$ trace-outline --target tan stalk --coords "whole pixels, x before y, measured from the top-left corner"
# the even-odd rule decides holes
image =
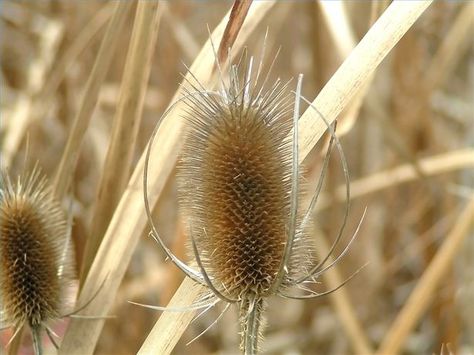
[[[326,21],[326,24],[334,42],[341,62],[348,57],[350,53],[356,45],[355,35],[352,30],[348,16],[342,1],[335,1],[331,2],[323,1],[319,1],[320,8]],[[357,317],[348,293],[343,288],[329,295],[332,304],[342,324],[344,330],[351,342],[354,352],[362,354],[372,354],[374,351]],[[373,76],[363,86],[361,90],[351,102],[348,107],[339,119],[343,123],[338,126],[337,135],[341,136],[348,132],[354,124],[365,97],[372,81]],[[328,289],[334,289],[343,282],[337,264],[323,274]],[[324,258],[327,254],[329,250],[326,239],[318,229],[317,244],[318,246],[316,250],[319,258]],[[329,258],[328,263],[332,262],[334,258]],[[328,139],[326,146],[330,143]]]
[[[402,310],[398,315],[391,328],[387,333],[377,353],[381,355],[386,354],[396,354],[400,353],[405,342],[411,331],[416,325],[421,317],[427,309],[436,294],[436,290],[443,278],[451,269],[453,260],[466,237],[472,232],[472,227],[474,223],[474,195],[471,199],[455,223],[453,228],[423,274],[409,297]]]
[[[350,21],[343,1],[317,1],[320,7],[328,29],[336,48],[338,57],[341,63],[346,59],[357,44],[355,35],[352,29]],[[366,94],[371,84],[372,80],[368,80],[362,89],[355,97],[339,118],[338,123],[337,135],[340,137],[349,132],[355,123]],[[326,147],[330,141],[327,140]],[[325,150],[323,148],[323,155]]]
[[[139,350],[138,355],[157,354],[170,354],[181,337],[182,333],[194,317],[195,312],[164,312],[158,320],[153,329]],[[206,289],[197,284],[188,277],[182,283],[180,287],[171,300],[169,304],[177,307],[189,305],[189,299],[195,300],[202,296]],[[159,334],[155,333],[155,329],[159,329]],[[158,337],[161,341],[157,342],[155,341]]]
[[[342,63],[356,46],[356,37],[352,27],[343,1],[318,1],[319,5],[328,29],[336,48],[338,56]],[[371,85],[375,73],[373,73],[372,78],[366,81],[357,95],[353,98],[348,106],[338,119],[338,124],[337,135],[340,137],[349,132],[354,125],[358,116],[366,95]],[[328,139],[326,146],[329,142]]]
[[[325,86],[313,103],[325,116],[328,122],[333,122],[337,116],[350,101],[365,82],[370,79],[373,72],[399,40],[410,28],[416,20],[433,1],[396,1],[391,4]],[[142,347],[149,349],[165,349],[170,342],[167,336],[173,334],[174,339],[178,339],[177,334],[182,334],[193,317],[194,312],[187,312],[186,315],[165,312],[162,316],[167,318],[166,324],[158,320]],[[326,130],[326,126],[317,116],[310,107],[299,120],[300,152],[300,162],[305,158]],[[168,306],[173,307],[177,306],[174,301],[179,300],[181,305],[189,305],[196,301],[196,293],[190,293],[194,283],[190,279],[185,279]],[[155,140],[159,143],[159,137]]]
[[[98,94],[114,54],[117,43],[121,37],[116,34],[120,32],[132,3],[131,1],[121,1],[116,3],[116,8],[113,16],[108,26],[100,47],[98,54],[91,73],[85,86],[83,95],[79,110],[74,119],[70,134],[53,182],[53,188],[56,197],[61,200],[66,192],[79,155],[80,148],[98,98]]]
[[[174,15],[170,10],[168,2],[164,1],[161,5],[163,9],[163,20],[165,20],[167,24],[173,24],[170,27],[173,36],[180,49],[184,56],[183,60],[185,59],[190,61],[198,55],[200,48],[191,30],[186,25],[180,17]]]
[[[326,23],[329,32],[335,45],[339,59],[344,60],[350,53],[356,45],[356,38],[353,29],[352,29],[350,20],[343,1],[318,1],[319,6]]]
[[[143,154],[118,205],[84,284],[78,303],[83,304],[89,300],[101,286],[101,290],[87,308],[79,313],[96,316],[106,315],[112,306],[117,291],[127,268],[136,245],[146,226],[147,222],[144,208],[142,182],[143,176],[144,156]],[[182,139],[183,122],[179,116],[180,112],[178,105],[163,122],[152,149],[153,162],[149,170],[149,198],[150,204],[154,205],[162,191],[168,177],[175,166]],[[64,338],[59,354],[89,354],[93,352],[105,320],[72,319]],[[245,41],[275,2],[253,2],[234,47],[234,52],[238,51]],[[210,80],[210,74],[214,61],[214,53],[208,40],[191,67],[191,70],[201,83],[207,84]],[[211,35],[215,44],[219,42],[228,19],[228,13]],[[183,92],[179,89],[173,100],[177,100]],[[187,79],[192,80],[188,73]]]
[[[327,119],[330,124],[357,93],[363,84],[371,77],[373,72],[394,46],[432,2],[432,0],[425,1],[394,1],[376,22],[336,72],[313,102],[313,103]],[[325,124],[317,116],[314,110],[308,109],[299,120],[300,130],[300,156],[302,160],[316,144],[326,129]]]
[[[81,275],[81,283],[85,279],[111,218],[130,176],[132,160],[141,119],[146,90],[151,68],[151,61],[157,37],[161,12],[157,2],[139,1],[130,44],[127,56],[117,109],[115,114],[111,139],[96,198],[91,227],[85,250]]]
[[[31,123],[36,120],[43,119],[45,114],[50,107],[51,99],[70,67],[76,63],[76,59],[79,55],[88,45],[95,34],[100,30],[110,17],[113,9],[111,5],[114,4],[109,3],[95,15],[93,19],[88,22],[83,29],[66,50],[59,60],[55,61],[54,65],[44,79],[44,84],[39,92],[34,95],[31,102],[24,97],[20,96],[11,117],[11,121],[16,123],[8,127],[2,153],[2,157],[5,167],[10,165],[12,159],[15,154]],[[51,37],[54,32],[54,26],[51,30],[49,25],[42,33],[42,36]],[[51,47],[43,49],[51,57],[55,52]],[[52,44],[52,39],[50,38],[46,43]]]
[[[351,199],[353,199],[364,196],[408,182],[418,179],[419,175],[414,168],[412,164],[404,164],[394,168],[378,172],[368,176],[356,180],[351,183]],[[429,157],[419,160],[419,164],[426,176],[431,176],[450,172],[461,169],[474,168],[474,149],[461,149],[463,150],[452,151],[438,155]],[[321,195],[318,210],[329,207],[334,201],[325,195]],[[337,201],[343,202],[345,199],[345,186],[339,186],[336,191],[335,197]]]
[[[64,52],[60,59],[56,61],[54,68],[52,68],[50,76],[45,80],[45,84],[35,103],[35,111],[33,115],[33,119],[43,119],[50,105],[50,100],[60,85],[69,69],[77,62],[77,58],[92,41],[93,38],[107,22],[113,13],[114,7],[112,3],[108,3],[101,9],[95,15],[89,22],[85,24],[83,29],[71,43]]]

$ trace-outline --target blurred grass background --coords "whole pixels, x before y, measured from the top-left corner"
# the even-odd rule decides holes
[[[436,1],[404,37],[377,70],[360,109],[353,116],[343,113],[338,127],[356,191],[362,191],[352,199],[348,235],[354,230],[366,206],[368,210],[359,235],[350,252],[339,264],[341,274],[348,275],[365,263],[370,262],[345,288],[365,335],[375,348],[381,341],[444,239],[454,227],[463,205],[473,194],[474,84],[473,6],[464,1]],[[88,76],[94,62],[106,24],[113,11],[112,2],[86,0],[82,1],[4,1],[0,5],[1,161],[13,174],[30,167],[38,160],[47,176],[53,177],[59,161]],[[277,4],[248,40],[249,52],[259,55],[264,34],[268,27],[267,60],[282,46],[272,77],[286,79],[304,73],[303,94],[312,100],[343,61],[344,50],[337,47],[321,5],[316,1],[285,1]],[[182,61],[190,66],[208,36],[206,24],[213,29],[231,6],[231,1],[163,1],[163,10],[138,139],[135,160],[140,156],[159,117],[170,101],[185,71]],[[153,240],[143,235],[116,298],[112,313],[118,317],[107,322],[96,350],[96,354],[131,354],[137,351],[158,317],[158,313],[128,304],[128,300],[165,306],[183,277],[163,256]],[[474,236],[472,230],[434,295],[434,302],[405,343],[405,354],[457,353],[474,354]],[[120,35],[120,43],[102,87],[75,173],[72,187],[74,222],[73,234],[79,271],[98,185],[106,154],[134,16],[132,10]],[[354,354],[330,297],[316,300],[303,302],[275,299],[270,302],[264,350],[272,354]],[[230,311],[212,328],[189,346],[184,345],[209,325],[221,312],[217,306],[192,323],[174,351],[178,354],[233,354],[238,348],[236,313]],[[335,153],[330,165],[324,194],[315,220],[330,244],[341,222],[343,206],[338,200],[337,190],[344,180]],[[185,235],[178,211],[175,182],[172,176],[156,208],[156,222],[174,252],[185,259]],[[356,44],[388,2],[346,1],[343,6]],[[321,166],[323,146],[323,141],[305,161],[305,175],[309,185],[313,184]],[[395,174],[373,175],[403,166],[411,177],[406,183]],[[64,332],[67,320],[53,327],[60,335]],[[31,347],[27,339],[21,354],[29,354]],[[1,332],[3,347],[12,333]]]

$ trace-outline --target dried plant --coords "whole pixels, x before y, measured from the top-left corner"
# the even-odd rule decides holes
[[[36,166],[31,173],[20,176],[13,182],[4,171],[0,177],[0,282],[1,320],[5,327],[14,327],[14,334],[10,341],[14,339],[27,324],[31,330],[35,354],[42,354],[41,334],[44,330],[55,346],[54,333],[49,325],[50,321],[64,316],[67,306],[65,302],[65,293],[73,277],[72,258],[65,215],[54,198],[46,179],[42,175]]]
[[[245,48],[237,64],[227,63],[228,72],[226,77],[216,56],[216,63],[222,88],[220,92],[206,89],[194,76],[194,82],[188,81],[181,99],[187,106],[185,116],[188,127],[179,167],[178,186],[183,214],[187,224],[193,252],[199,271],[192,269],[176,258],[163,243],[153,223],[147,197],[147,162],[144,177],[145,202],[152,229],[152,235],[165,252],[185,274],[197,282],[208,287],[208,292],[190,309],[209,308],[222,300],[227,304],[217,321],[233,303],[238,305],[241,330],[241,349],[244,354],[256,354],[264,323],[263,318],[267,298],[273,295],[295,299],[317,298],[335,291],[353,276],[334,289],[319,294],[310,288],[320,275],[335,264],[347,251],[355,235],[342,252],[333,262],[326,266],[326,262],[333,253],[343,234],[349,207],[349,178],[343,151],[332,126],[319,114],[329,129],[331,138],[318,185],[307,211],[302,213],[298,160],[298,125],[300,100],[305,100],[301,95],[302,75],[299,76],[295,93],[288,89],[291,81],[283,82],[280,78],[270,84],[269,79],[276,56],[266,73],[262,70],[265,42],[256,74],[253,73],[254,57],[249,58]],[[309,234],[311,216],[319,195],[334,142],[340,155],[346,180],[346,203],[344,219],[338,234],[328,254],[319,262],[315,261],[313,243]]]

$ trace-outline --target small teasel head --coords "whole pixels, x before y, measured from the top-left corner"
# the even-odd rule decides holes
[[[32,331],[34,348],[37,354],[42,352],[40,336],[44,329],[52,340],[52,333],[46,322],[60,317],[65,306],[63,294],[72,277],[71,251],[67,242],[67,225],[65,216],[47,184],[47,180],[42,176],[36,166],[30,174],[21,175],[13,182],[4,170],[0,175],[0,302],[3,321],[6,325],[15,328],[14,337],[23,326],[28,325]]]
[[[298,80],[295,92],[291,91],[290,81],[268,81],[274,60],[266,73],[262,71],[263,53],[257,71],[253,72],[254,59],[244,50],[237,64],[228,64],[228,72],[224,75],[221,65],[216,61],[222,87],[219,92],[206,89],[196,78],[184,87],[185,95],[179,100],[187,106],[185,117],[188,126],[178,170],[178,187],[182,212],[188,227],[193,253],[200,271],[194,270],[176,258],[163,243],[152,222],[147,199],[147,169],[151,142],[145,166],[144,182],[145,204],[155,238],[167,255],[190,277],[209,288],[211,293],[193,306],[200,308],[215,303],[215,298],[238,305],[241,327],[241,349],[244,354],[256,354],[264,323],[262,315],[267,297],[277,295],[288,298],[314,298],[333,291],[318,294],[305,287],[344,255],[348,247],[328,265],[324,265],[341,239],[348,211],[348,203],[342,226],[327,256],[317,263],[314,257],[314,246],[307,234],[310,218],[318,197],[333,145],[337,147],[343,164],[347,186],[346,194],[349,198],[349,181],[344,156],[333,126],[310,104],[327,126],[332,138],[323,165],[321,176],[309,208],[301,213],[298,155],[298,126],[300,100],[305,100],[301,95],[302,75]],[[306,295],[294,295],[293,288],[310,292]]]

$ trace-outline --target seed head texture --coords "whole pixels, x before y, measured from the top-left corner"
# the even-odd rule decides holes
[[[0,207],[0,295],[2,310],[8,323],[16,328],[26,323],[32,328],[40,327],[44,322],[60,316],[62,305],[61,299],[64,283],[70,272],[70,266],[61,264],[66,233],[66,224],[64,215],[59,206],[54,200],[44,178],[40,178],[39,172],[35,169],[29,176],[19,177],[15,185],[4,172],[1,178]]]

